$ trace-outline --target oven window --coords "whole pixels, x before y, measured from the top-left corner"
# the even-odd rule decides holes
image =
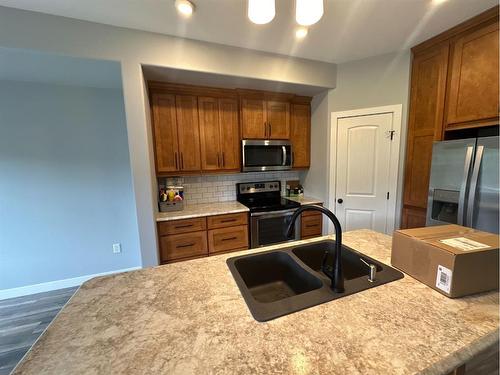
[[[283,165],[283,151],[282,146],[276,146],[244,145],[245,159],[245,166],[249,167],[256,166],[279,166]]]
[[[266,218],[262,218],[258,220],[258,226],[259,246],[266,245],[283,242],[287,240],[284,233],[288,226],[290,222],[291,216],[279,216],[281,217]],[[295,227],[292,233],[292,238],[296,237],[295,236]]]

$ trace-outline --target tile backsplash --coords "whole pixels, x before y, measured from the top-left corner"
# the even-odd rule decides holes
[[[158,178],[158,189],[162,188],[168,185],[179,185],[184,186],[184,196],[186,204],[195,204],[236,200],[236,184],[240,182],[246,182],[280,180],[281,182],[282,195],[285,195],[285,181],[292,179],[299,179],[299,172],[295,171],[286,171],[282,172],[265,172],[229,174],[219,175],[211,175],[176,177]]]

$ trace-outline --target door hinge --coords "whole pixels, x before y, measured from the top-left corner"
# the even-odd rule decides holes
[[[389,135],[391,142],[394,138],[395,132],[395,130],[392,130],[390,132],[389,130]]]
[[[389,197],[390,195],[388,191],[386,196],[387,198],[387,200],[389,200]]]

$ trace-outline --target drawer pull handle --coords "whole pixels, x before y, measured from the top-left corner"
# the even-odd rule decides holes
[[[178,245],[177,244],[176,248],[182,248],[191,247],[195,245],[195,243],[188,243],[190,244]]]
[[[320,225],[316,224],[309,224],[305,226],[308,228],[315,227],[317,227]]]
[[[178,229],[191,227],[194,225],[192,224],[188,224],[184,225],[179,225],[175,226],[175,229]]]
[[[221,223],[225,223],[237,221],[236,220],[235,218],[232,219],[227,219],[221,220]]]
[[[226,241],[235,240],[238,238],[235,236],[227,238],[220,239],[222,240],[220,241]]]

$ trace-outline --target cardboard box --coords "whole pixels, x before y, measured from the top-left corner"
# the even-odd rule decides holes
[[[443,294],[452,298],[498,289],[499,283],[499,248],[500,236],[457,225],[444,225],[395,231],[393,237],[391,260],[391,264],[402,271]]]

